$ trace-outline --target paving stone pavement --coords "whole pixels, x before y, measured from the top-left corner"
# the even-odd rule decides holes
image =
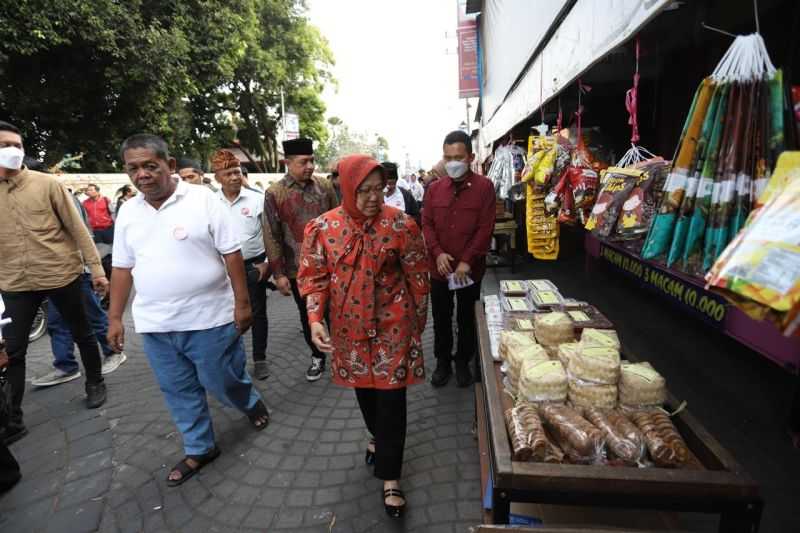
[[[400,522],[390,521],[383,511],[381,485],[363,461],[367,434],[352,391],[333,385],[328,376],[311,385],[304,378],[309,359],[294,301],[272,292],[269,299],[270,326],[268,356],[273,376],[257,385],[271,409],[272,421],[266,431],[254,432],[243,415],[211,400],[215,430],[223,456],[178,488],[167,488],[164,480],[170,467],[182,457],[181,441],[142,350],[142,343],[127,316],[127,363],[106,378],[110,396],[104,408],[92,411],[84,407],[83,380],[26,393],[24,408],[30,434],[10,448],[22,465],[23,481],[0,499],[0,532],[65,532],[260,531],[363,532],[367,531],[462,532],[481,521],[480,486],[477,444],[471,433],[474,411],[474,389],[457,389],[453,380],[444,389],[433,389],[428,382],[408,389],[408,427],[402,485],[409,501],[406,516]],[[28,379],[49,370],[51,355],[47,336],[32,345],[28,357]],[[429,375],[433,369],[431,320],[423,341]]]

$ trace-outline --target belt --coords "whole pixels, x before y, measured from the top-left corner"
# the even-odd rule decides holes
[[[267,254],[263,253],[255,257],[248,259],[247,258],[244,262],[246,266],[253,265],[251,264],[261,263],[265,262],[266,258],[266,255]]]

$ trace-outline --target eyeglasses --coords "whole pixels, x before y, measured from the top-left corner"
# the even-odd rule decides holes
[[[357,194],[361,196],[368,197],[374,194],[378,195],[382,195],[384,190],[384,185],[376,186],[369,188],[358,188],[356,191]]]

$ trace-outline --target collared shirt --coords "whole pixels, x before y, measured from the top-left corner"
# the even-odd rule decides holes
[[[16,176],[0,181],[0,290],[9,292],[43,290],[64,287],[84,272],[84,259],[94,278],[104,276],[99,256],[91,236],[80,215],[68,190],[53,176],[24,169]]]
[[[337,206],[338,202],[335,192],[328,179],[314,177],[302,184],[287,174],[284,178],[270,186],[265,195],[264,215],[265,219],[264,236],[265,250],[275,277],[285,275],[290,278],[295,278],[298,270],[300,249],[302,245],[304,232],[307,223],[313,219]]]
[[[385,204],[396,208],[401,211],[405,213],[406,211],[406,207],[404,197],[401,188],[395,187],[394,192],[390,195],[384,197],[384,202]]]
[[[462,182],[455,182],[449,177],[442,178],[430,184],[425,195],[422,217],[423,231],[431,263],[431,276],[439,281],[444,280],[436,268],[436,259],[442,252],[451,255],[455,260],[451,265],[454,270],[461,260],[471,266],[470,277],[476,281],[481,279],[485,270],[485,257],[488,252],[494,230],[496,207],[494,184],[486,177],[471,172]]]
[[[263,235],[263,220],[262,216],[264,205],[263,196],[243,187],[238,197],[231,202],[225,196],[221,188],[216,194],[230,214],[235,230],[241,240],[243,259],[248,260],[259,256],[265,253]]]
[[[230,217],[223,205],[207,188],[179,182],[174,193],[157,210],[140,194],[123,204],[116,222],[112,262],[114,267],[131,269],[136,291],[132,309],[136,331],[140,333],[205,330],[233,322],[234,297],[222,256],[241,249],[241,244]]]

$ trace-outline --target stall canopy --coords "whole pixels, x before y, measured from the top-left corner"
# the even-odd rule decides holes
[[[674,2],[667,0],[542,0],[535,2],[523,0],[484,0],[480,24],[483,75],[481,88],[482,124],[479,141],[480,156],[490,154],[492,144],[554,96],[574,81],[592,65],[632,36],[663,9]]]

